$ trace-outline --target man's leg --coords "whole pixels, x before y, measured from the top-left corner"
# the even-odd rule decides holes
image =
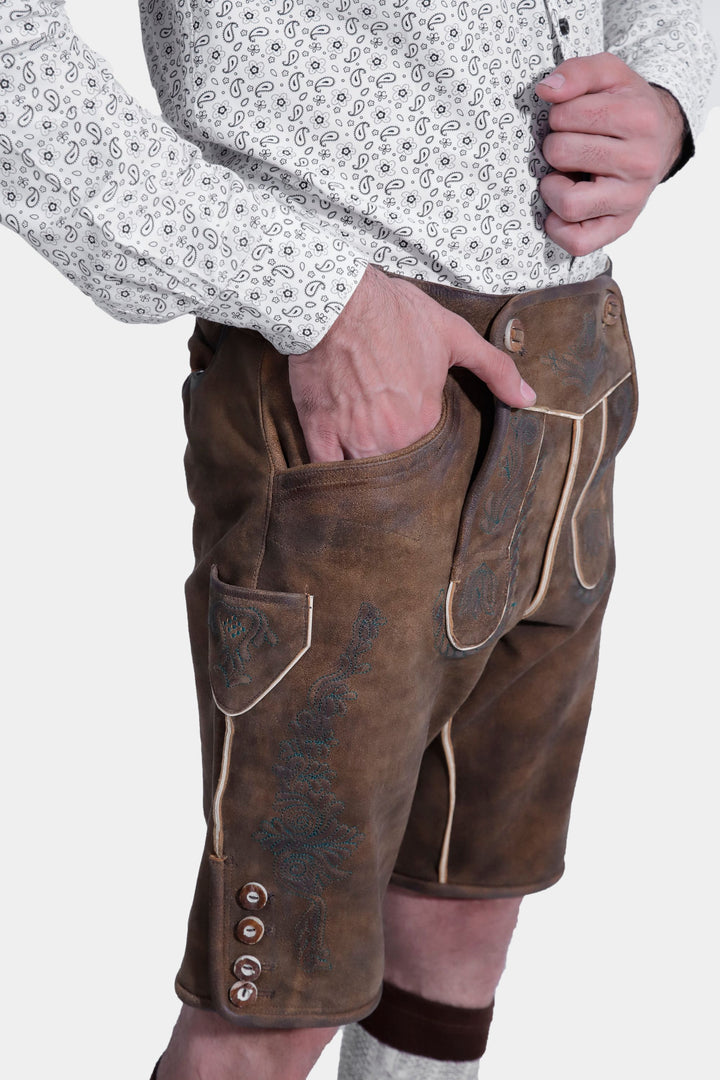
[[[393,985],[428,999],[466,1008],[483,1008],[491,1003],[504,968],[509,944],[516,925],[521,898],[470,900],[424,896],[391,885],[387,891],[384,908],[385,948],[385,980]]]
[[[251,1076],[257,1080],[305,1080],[323,1049],[336,1032],[337,1028],[314,1028],[281,1030],[240,1028],[211,1011],[183,1005],[167,1048],[160,1063],[156,1080],[236,1080]]]
[[[463,1080],[476,1074],[478,1062],[484,1051],[496,989],[505,966],[508,947],[516,924],[521,898],[474,900],[430,897],[389,886],[384,907],[385,957],[384,991],[379,1008],[365,1021],[345,1028],[339,1070],[340,1080],[385,1080],[386,1076],[419,1080]]]

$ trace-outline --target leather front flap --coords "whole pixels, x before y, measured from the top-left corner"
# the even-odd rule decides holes
[[[629,374],[632,368],[632,355],[626,335],[622,309],[622,297],[612,277],[606,276],[586,283],[549,290],[545,302],[533,292],[519,294],[505,305],[491,326],[489,337],[492,343],[510,353],[522,375],[537,393],[537,401],[533,409],[562,412],[579,417],[584,415]]]

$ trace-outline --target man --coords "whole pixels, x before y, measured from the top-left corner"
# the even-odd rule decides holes
[[[198,564],[187,591],[203,721],[208,839],[177,990],[185,1004],[157,1077],[305,1076],[336,1025],[370,1016],[364,1028],[349,1026],[341,1067],[344,1077],[474,1075],[521,896],[558,878],[568,807],[591,694],[600,623],[612,576],[609,506],[612,459],[633,426],[634,380],[621,306],[600,248],[630,227],[654,187],[688,158],[712,64],[695,3],[603,5],[573,2],[412,11],[313,7],[259,13],[241,5],[142,5],[147,56],[170,130],[132,104],[74,35],[60,4],[2,5],[3,217],[115,317],[144,321],[197,313],[185,394]],[[453,564],[431,596],[427,583],[448,552]],[[428,288],[378,270],[371,262],[414,275]],[[507,310],[508,299],[537,291],[532,304]],[[536,876],[512,877],[522,861],[543,868]],[[384,897],[385,957],[378,910]],[[345,459],[382,459],[357,468]]]

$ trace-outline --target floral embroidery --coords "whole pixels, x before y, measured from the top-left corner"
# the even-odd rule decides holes
[[[540,362],[549,367],[565,386],[577,386],[586,394],[590,393],[599,376],[605,368],[607,349],[606,341],[602,335],[597,335],[597,319],[593,313],[588,313],[583,316],[583,325],[577,352],[573,353],[567,352],[560,354],[551,349],[548,354],[540,357]]]
[[[307,898],[308,906],[296,925],[296,945],[301,964],[308,973],[333,967],[324,938],[326,907],[322,894],[327,887],[351,874],[342,864],[365,837],[360,830],[339,820],[345,804],[335,796],[332,785],[336,774],[327,761],[331,748],[339,743],[332,724],[347,713],[348,703],[356,699],[358,693],[349,686],[351,676],[368,673],[372,666],[361,659],[371,648],[386,620],[374,605],[364,601],[353,624],[351,639],[333,672],[320,678],[310,687],[305,706],[291,722],[292,736],[280,743],[280,757],[273,770],[279,782],[274,801],[274,816],[252,835],[254,839],[274,855],[274,873],[284,887],[296,895]]]
[[[459,599],[459,609],[460,613],[474,620],[481,619],[488,620],[494,617],[498,605],[499,591],[497,575],[484,560],[469,576],[463,584],[461,595]]]
[[[490,485],[491,489],[477,525],[485,534],[492,535],[498,531],[508,517],[519,512],[525,493],[526,480],[524,467],[528,450],[534,445],[542,429],[542,424],[534,414],[519,410],[511,415],[506,447],[497,467],[496,475]]]
[[[275,646],[278,639],[271,629],[265,614],[253,607],[232,607],[223,601],[219,600],[212,604],[209,614],[209,625],[211,634],[220,642],[222,653],[221,658],[215,666],[223,675],[226,687],[230,688],[243,684],[249,684],[253,678],[246,670],[247,665],[251,663],[255,652],[264,645]]]

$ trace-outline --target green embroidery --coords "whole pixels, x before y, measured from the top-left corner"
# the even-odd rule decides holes
[[[234,607],[221,600],[216,600],[211,606],[209,613],[209,626],[212,636],[220,643],[221,657],[214,667],[222,673],[227,688],[252,683],[252,677],[246,669],[253,659],[254,652],[264,645],[276,646],[278,639],[271,629],[265,614],[253,607]]]
[[[364,601],[354,622],[350,642],[340,657],[336,670],[320,678],[310,687],[305,706],[291,722],[292,736],[280,743],[280,757],[273,770],[279,781],[274,802],[274,816],[252,835],[254,839],[274,855],[274,873],[285,889],[307,899],[308,906],[296,925],[296,946],[302,966],[309,973],[332,967],[324,936],[326,906],[322,895],[327,887],[351,874],[341,865],[364,838],[363,832],[339,820],[345,804],[333,793],[332,784],[336,774],[327,761],[332,746],[337,744],[333,723],[347,712],[349,702],[356,699],[357,694],[348,684],[352,676],[368,673],[372,666],[361,659],[371,648],[386,620],[374,605]]]

